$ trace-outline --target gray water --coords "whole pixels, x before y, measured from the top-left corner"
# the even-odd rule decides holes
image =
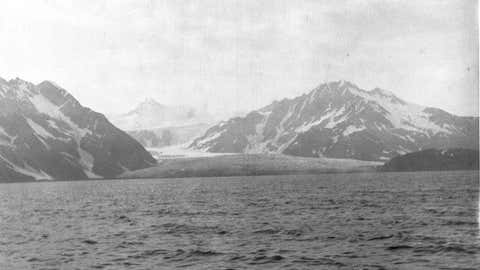
[[[333,174],[310,176],[283,176],[96,181],[4,184],[0,185],[0,269],[297,269],[480,269],[480,247],[478,235],[478,172],[426,172],[420,173]]]

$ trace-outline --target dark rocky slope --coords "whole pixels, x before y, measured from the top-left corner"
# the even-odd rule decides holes
[[[42,179],[62,179],[111,178],[130,170],[146,168],[155,164],[153,157],[136,141],[110,123],[103,115],[83,106],[71,95],[67,91],[48,80],[36,85],[17,78],[9,81],[0,79],[0,182]]]

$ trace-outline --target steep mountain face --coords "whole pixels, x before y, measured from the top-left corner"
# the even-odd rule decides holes
[[[114,177],[126,171],[144,168],[154,165],[156,160],[136,141],[128,135],[111,124],[103,115],[84,107],[71,95],[65,90],[51,82],[45,81],[37,85],[18,79],[7,81],[0,79],[0,181],[13,181],[39,179],[82,179],[91,178]]]
[[[109,117],[113,124],[122,129],[127,131],[134,130],[149,130],[161,128],[187,126],[210,123],[213,121],[211,116],[206,112],[187,107],[175,107],[163,105],[152,99],[147,99],[141,103],[133,110],[125,114],[119,115],[113,115]]]
[[[380,169],[382,171],[414,171],[437,170],[479,170],[479,151],[470,149],[446,149],[442,150],[438,149],[428,149],[422,151],[410,153],[395,157],[383,165]]]
[[[388,91],[377,88],[366,92],[350,82],[340,81],[322,84],[307,94],[291,99],[285,99],[250,113],[244,117],[233,118],[209,129],[204,136],[196,139],[190,147],[212,152],[261,153],[269,152],[308,157],[318,157],[349,158],[378,161],[387,160],[397,155],[429,148],[447,148],[457,147],[478,149],[478,117],[464,117],[456,116],[439,109],[426,107],[403,101]]]

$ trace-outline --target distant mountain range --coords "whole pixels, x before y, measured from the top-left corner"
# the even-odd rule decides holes
[[[60,179],[65,180],[95,178],[106,178],[115,177],[124,172],[153,166],[156,162],[152,156],[136,141],[127,134],[110,123],[105,116],[81,105],[77,100],[64,89],[52,82],[46,81],[36,85],[18,78],[8,81],[0,78],[0,182],[38,179]]]
[[[147,147],[156,147],[174,144],[193,138],[200,132],[206,132],[192,142],[190,148],[217,153],[280,154],[307,157],[325,157],[320,162],[326,158],[342,158],[373,161],[385,161],[399,155],[431,148],[464,148],[468,150],[431,150],[395,159],[386,164],[391,168],[409,167],[419,162],[437,161],[443,168],[458,168],[447,164],[464,163],[471,155],[468,149],[475,149],[478,161],[479,118],[456,116],[439,109],[421,106],[401,100],[390,92],[377,88],[370,91],[363,90],[349,82],[341,81],[326,83],[299,97],[278,101],[240,117],[221,122],[205,131],[212,118],[206,113],[179,107],[170,108],[152,100],[145,101],[117,122],[125,124],[126,129],[137,127],[142,129],[129,131],[137,140],[115,126],[103,115],[83,106],[64,89],[52,82],[45,81],[37,85],[17,78],[9,81],[0,78],[0,182],[25,180],[56,179],[68,180],[92,178],[110,178],[128,175],[130,171],[148,168],[156,165],[156,161],[138,141]],[[260,155],[272,167],[267,172],[274,170],[278,160]],[[288,160],[287,164],[293,164],[291,170],[306,160]],[[232,165],[243,160],[231,157]],[[224,167],[215,168],[228,170],[228,161]],[[315,162],[309,160],[312,166],[317,166]],[[220,161],[224,157],[216,157]],[[282,162],[287,160],[282,156]]]
[[[214,117],[207,112],[184,106],[167,106],[162,104],[151,98],[149,98],[140,103],[131,111],[124,114],[116,115],[110,115],[109,118],[115,125],[124,130],[138,141],[145,147],[161,147],[186,143],[197,137],[202,135],[209,127],[215,123]]]
[[[364,160],[385,161],[395,156],[428,148],[452,148],[456,147],[478,149],[479,127],[479,117],[466,117],[453,115],[440,109],[422,106],[402,100],[389,91],[376,88],[370,91],[366,91],[347,81],[336,81],[322,84],[308,93],[298,97],[274,102],[267,106],[249,113],[244,117],[236,117],[209,128],[204,135],[194,140],[190,147],[210,152],[253,153],[281,153],[295,156],[312,157],[349,158]]]
[[[132,110],[124,114],[116,115],[110,115],[109,117],[113,124],[122,129],[127,131],[136,130],[149,130],[163,128],[179,127],[210,123],[214,122],[214,118],[208,112],[197,110],[193,108],[185,106],[169,106],[161,104],[152,98],[148,98],[139,104]]]
[[[380,169],[382,171],[414,171],[437,170],[479,170],[479,151],[470,149],[428,149],[421,151],[415,152],[395,157],[383,165]]]

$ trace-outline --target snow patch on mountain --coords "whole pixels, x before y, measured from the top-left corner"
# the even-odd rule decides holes
[[[261,153],[266,152],[266,145],[272,142],[270,141],[266,141],[262,142],[264,138],[264,132],[265,126],[269,118],[272,113],[272,111],[264,111],[259,113],[263,115],[263,120],[256,125],[255,128],[255,133],[252,135],[247,135],[247,140],[249,144],[246,150],[246,153]]]
[[[34,131],[35,133],[44,138],[51,138],[56,139],[56,137],[54,136],[46,130],[41,126],[36,123],[32,119],[26,118],[26,120],[27,122]]]
[[[53,180],[53,177],[41,170],[34,169],[34,168],[23,162],[23,166],[17,165],[14,163],[10,161],[0,154],[0,160],[2,160],[9,167],[13,170],[21,174],[33,177],[36,180]]]
[[[331,128],[329,129],[336,127],[336,125],[346,120],[347,119],[347,115],[343,114],[345,113],[345,106],[342,106],[341,108],[332,112],[331,115],[326,115],[328,116],[324,119],[328,119],[329,121],[325,126],[325,128]]]
[[[225,130],[222,131],[218,133],[215,133],[212,135],[203,139],[200,141],[198,142],[202,144],[207,144],[207,143],[216,139],[220,137],[225,131]]]
[[[93,172],[94,158],[91,154],[84,150],[80,147],[77,148],[77,149],[80,155],[80,163],[86,175],[90,178],[103,178]]]
[[[361,127],[358,127],[356,126],[351,125],[349,126],[343,131],[342,135],[345,136],[349,136],[349,135],[366,129],[366,127],[365,126]]]
[[[411,103],[401,102],[392,102],[392,98],[396,98],[392,92],[385,90],[378,89],[378,88],[371,91],[366,91],[350,87],[349,91],[367,100],[375,103],[388,112],[388,118],[395,128],[409,130],[419,132],[429,136],[432,133],[436,134],[440,132],[451,133],[450,130],[436,124],[429,120],[431,115],[424,112],[426,107]]]

